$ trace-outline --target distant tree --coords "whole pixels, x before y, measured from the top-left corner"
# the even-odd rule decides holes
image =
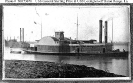
[[[8,46],[8,42],[9,41],[5,40],[5,46],[8,47],[9,45]]]
[[[8,41],[11,42],[12,41],[13,42],[17,42],[17,40],[15,39],[13,39]]]

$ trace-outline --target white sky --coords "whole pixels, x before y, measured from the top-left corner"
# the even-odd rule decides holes
[[[6,40],[8,36],[8,40],[11,36],[12,40],[14,37],[18,39],[16,40],[19,40],[20,30],[20,28],[24,28],[25,30],[25,41],[33,41],[41,38],[41,33],[40,35],[41,29],[41,21],[42,23],[42,27],[43,37],[46,36],[53,36],[55,33],[55,31],[64,31],[65,38],[66,37],[68,37],[74,39],[76,38],[76,33],[77,27],[75,23],[77,23],[77,13],[78,15],[78,20],[80,25],[79,26],[79,30],[78,39],[82,40],[97,39],[95,40],[99,41],[99,21],[100,19],[104,20],[108,20],[108,41],[111,41],[112,39],[112,19],[109,18],[113,18],[113,41],[116,42],[125,42],[129,41],[129,35],[130,37],[129,28],[129,8],[126,6],[21,6],[17,5],[19,6],[4,6],[4,11],[3,9],[4,15],[4,19],[3,17],[4,23],[4,36]],[[37,12],[36,14],[35,8],[36,8]],[[36,25],[34,22],[34,21],[37,23]],[[38,12],[39,16],[37,14]],[[103,39],[104,41],[104,36]]]

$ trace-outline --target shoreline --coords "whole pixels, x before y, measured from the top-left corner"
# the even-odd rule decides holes
[[[78,78],[91,77],[95,78],[93,77],[126,77],[126,76],[114,74],[115,73],[110,73],[105,71],[96,69],[92,67],[88,67],[83,65],[77,65],[69,64],[59,63],[43,61],[35,61],[19,60],[5,60],[5,78]]]

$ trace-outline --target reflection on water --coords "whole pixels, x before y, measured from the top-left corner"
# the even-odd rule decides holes
[[[4,59],[9,60],[28,60],[43,61],[55,62],[59,62],[63,63],[72,64],[85,65],[89,67],[92,67],[103,70],[113,73],[121,75],[129,76],[128,59],[129,58],[123,57],[113,57],[93,56],[94,55],[88,56],[72,56],[56,55],[35,55],[31,54],[33,55],[29,54],[10,54],[9,50],[10,52],[10,49],[9,48],[5,48],[4,55]]]

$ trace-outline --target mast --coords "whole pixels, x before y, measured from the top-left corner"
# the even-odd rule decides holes
[[[42,19],[41,21],[41,40],[42,38]]]
[[[113,43],[113,17],[112,20],[112,50],[114,50]]]
[[[113,17],[112,19],[112,44],[113,42]]]
[[[36,13],[39,17],[41,22],[40,26],[41,24],[41,40],[42,38],[42,21],[41,17],[37,11],[35,6],[35,8]]]
[[[78,24],[79,26],[78,21],[78,13],[77,15],[77,38],[76,38],[78,41]]]

